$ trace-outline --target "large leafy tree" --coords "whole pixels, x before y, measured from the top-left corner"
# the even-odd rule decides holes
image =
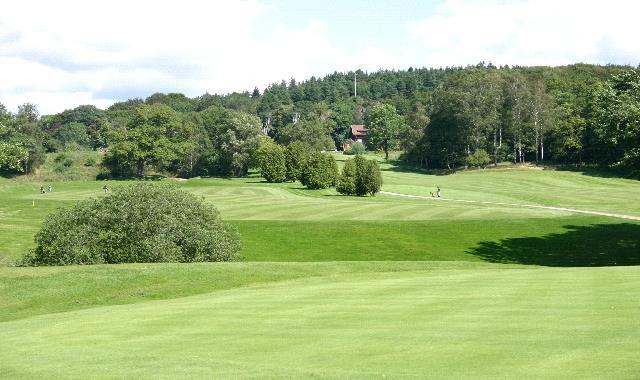
[[[610,164],[618,164],[640,172],[640,72],[636,70],[630,70],[615,76],[596,93],[596,108],[594,114],[593,126],[602,160]]]
[[[230,110],[217,106],[212,106],[199,113],[199,119],[208,135],[211,145],[211,149],[200,166],[204,174],[230,176],[241,176],[246,175],[250,167],[257,165],[257,152],[263,137],[260,120],[255,116],[239,111]]]
[[[183,124],[175,111],[167,105],[162,104],[140,105],[136,110],[136,115],[125,128],[119,128],[112,131],[110,138],[114,143],[110,148],[104,160],[104,164],[109,168],[114,175],[129,175],[144,176],[146,169],[149,164],[153,165],[160,169],[166,168],[173,162],[179,159],[184,150],[185,145],[191,144]]]
[[[59,141],[66,149],[73,148],[87,148],[91,147],[91,139],[88,133],[85,125],[77,122],[71,122],[73,123],[66,124],[57,129],[54,134],[55,139]]]
[[[294,142],[300,142],[316,151],[333,150],[335,146],[334,140],[331,135],[332,127],[318,119],[312,118],[313,119],[303,120],[294,124],[292,123],[287,125],[281,129],[279,140],[281,143],[290,144]]]
[[[465,148],[467,156],[479,149],[484,149],[489,143],[489,136],[493,137],[493,144],[494,157],[497,157],[498,142],[500,123],[500,107],[502,103],[502,86],[500,77],[495,69],[488,70],[484,69],[469,69],[452,76],[450,89],[460,100],[459,107],[456,112],[456,117],[460,122],[459,127],[463,129],[463,133],[465,137]]]
[[[8,144],[4,147],[5,153],[13,157],[17,156],[22,158],[21,167],[15,170],[25,173],[31,173],[41,165],[45,160],[44,139],[44,134],[38,125],[39,114],[35,105],[28,103],[18,106],[18,113],[14,115],[9,114],[4,108],[0,109],[0,140]],[[15,166],[15,162],[11,158],[9,161],[14,162],[11,166]],[[26,157],[24,154],[26,150]]]
[[[536,163],[544,161],[545,149],[544,144],[545,140],[553,126],[553,113],[552,98],[547,92],[544,84],[541,79],[537,79],[530,85],[529,104],[529,116],[534,138],[535,156]]]
[[[399,135],[406,125],[404,117],[398,114],[394,106],[389,104],[380,103],[370,107],[367,125],[368,132],[366,142],[369,147],[383,150],[385,154],[385,159],[388,159],[389,150],[397,146]]]
[[[423,166],[426,160],[428,145],[424,143],[425,133],[430,121],[427,111],[427,109],[420,101],[415,101],[408,116],[408,122],[406,128],[402,131],[399,139],[400,147],[405,153],[405,158],[406,160]]]
[[[48,133],[55,136],[60,129],[68,128],[69,125],[74,125],[71,128],[76,139],[81,133],[78,127],[83,125],[84,133],[88,135],[89,143],[85,145],[83,136],[81,144],[93,148],[103,148],[107,146],[105,133],[109,125],[108,117],[106,112],[92,105],[82,105],[73,109],[67,110],[57,114],[42,117],[41,122],[43,129]],[[62,141],[63,145],[68,141]]]
[[[151,104],[163,104],[167,105],[173,109],[178,112],[186,112],[195,111],[196,107],[196,101],[185,96],[185,95],[178,93],[171,93],[167,94],[159,93],[155,93],[147,98],[144,103]]]
[[[7,143],[0,141],[0,171],[15,172],[23,172],[24,170],[23,163],[28,160],[29,154],[27,150],[20,145],[16,144]]]

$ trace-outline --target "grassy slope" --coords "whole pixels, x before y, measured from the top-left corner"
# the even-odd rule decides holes
[[[421,271],[447,269],[492,269],[496,265],[481,263],[449,262],[333,262],[311,263],[254,263],[245,263],[150,264],[107,265],[33,268],[0,268],[0,322],[23,318],[36,315],[62,312],[106,305],[128,304],[153,300],[176,298],[243,286],[317,276],[329,277],[346,274],[359,273]],[[518,268],[523,266],[511,265],[504,268]]]
[[[508,269],[497,267],[491,270],[467,269],[346,274],[327,277],[307,277],[296,280],[250,286],[191,297],[118,306],[108,306],[48,315],[0,323],[0,377],[86,378],[87,374],[99,378],[227,378],[248,377],[271,378],[368,378],[376,377],[409,378],[636,378],[640,372],[640,331],[635,322],[640,314],[640,303],[634,295],[640,285],[639,268],[570,268]]]

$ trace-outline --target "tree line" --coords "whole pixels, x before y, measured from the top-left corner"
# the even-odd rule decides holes
[[[145,99],[132,99],[114,104],[105,110],[86,104],[54,115],[39,115],[35,105],[25,103],[13,114],[0,104],[0,171],[27,174],[42,164],[44,153],[76,149],[101,149],[106,152],[103,162],[105,176],[145,176],[150,170],[186,177],[202,175],[243,176],[252,167],[258,167],[258,148],[267,140],[283,146],[300,143],[308,153],[340,149],[353,124],[365,124],[369,131],[366,142],[367,149],[384,151],[401,150],[404,161],[423,168],[449,168],[489,165],[507,161],[517,164],[531,162],[614,167],[638,174],[640,168],[640,71],[628,66],[575,64],[561,67],[500,67],[482,63],[469,67],[428,68],[393,71],[333,73],[322,78],[275,83],[264,89],[220,95],[208,93],[193,99],[178,93],[154,94]],[[357,96],[353,87],[357,79]]]

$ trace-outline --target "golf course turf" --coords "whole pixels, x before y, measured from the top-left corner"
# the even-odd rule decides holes
[[[549,378],[593,378],[636,379],[640,373],[640,222],[557,210],[480,203],[440,202],[381,194],[364,198],[340,196],[333,190],[306,190],[298,183],[268,184],[255,174],[247,178],[176,181],[176,185],[216,205],[223,219],[237,226],[243,238],[242,263],[140,264],[26,268],[9,266],[33,245],[33,236],[48,213],[83,198],[104,196],[103,182],[84,180],[53,183],[54,192],[38,195],[39,182],[0,178],[0,374],[0,378]],[[447,199],[528,204],[640,216],[640,181],[534,168],[504,168],[431,175],[383,163],[383,191],[427,197],[438,185]],[[110,181],[112,190],[128,182]]]

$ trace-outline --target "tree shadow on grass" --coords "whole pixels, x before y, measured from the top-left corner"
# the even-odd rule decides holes
[[[440,176],[446,176],[454,174],[460,171],[466,170],[465,168],[459,167],[448,169],[445,168],[441,169],[434,169],[420,168],[414,165],[405,162],[401,160],[393,160],[391,159],[386,162],[390,165],[380,170],[384,171],[404,173],[412,173],[429,175]]]
[[[564,233],[552,234],[539,237],[508,238],[497,242],[480,242],[478,246],[467,252],[480,257],[484,260],[495,263],[512,263],[558,267],[583,267],[640,265],[640,225],[628,223],[621,224],[599,224],[587,226],[564,226],[568,231]]]
[[[632,179],[639,180],[637,174],[627,170],[598,166],[585,166],[563,165],[557,165],[553,166],[545,166],[543,170],[550,170],[574,172],[579,173],[585,176],[604,178],[609,178]]]

